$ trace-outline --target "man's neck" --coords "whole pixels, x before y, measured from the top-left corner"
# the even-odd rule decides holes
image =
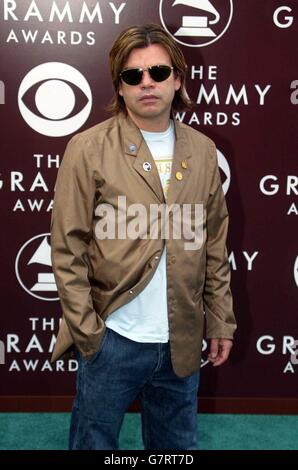
[[[166,131],[169,127],[170,123],[170,115],[166,120],[163,116],[161,120],[149,118],[151,119],[144,119],[137,117],[133,115],[133,117],[129,111],[128,110],[128,114],[132,120],[136,125],[139,129],[149,132],[162,132]]]

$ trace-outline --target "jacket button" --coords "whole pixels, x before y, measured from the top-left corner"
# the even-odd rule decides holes
[[[176,256],[173,255],[171,258],[171,263],[174,264],[176,263]]]
[[[158,260],[159,258],[159,256],[155,256],[155,260]]]
[[[131,290],[130,289],[129,294],[133,294],[133,290]]]

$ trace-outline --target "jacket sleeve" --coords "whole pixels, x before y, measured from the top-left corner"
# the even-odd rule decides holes
[[[232,339],[236,327],[236,323],[233,311],[233,305],[232,296],[230,288],[230,269],[226,246],[226,242],[228,226],[228,213],[222,187],[217,161],[216,148],[213,142],[211,142],[211,172],[212,176],[209,197],[207,204],[207,230],[206,263],[206,275],[203,295],[207,329],[207,338],[221,338]]]
[[[95,184],[86,154],[88,153],[88,142],[83,142],[76,135],[67,146],[57,177],[51,223],[51,250],[52,264],[61,304],[64,318],[68,327],[74,343],[85,357],[97,351],[102,331],[104,327],[103,322],[94,310],[91,295],[91,286],[88,278],[89,270],[87,251],[92,234],[92,227],[95,191]]]

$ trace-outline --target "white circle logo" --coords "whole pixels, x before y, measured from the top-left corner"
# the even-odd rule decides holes
[[[68,135],[78,130],[87,120],[91,111],[92,105],[92,95],[90,87],[86,79],[78,70],[71,66],[63,63],[55,62],[49,62],[37,66],[27,73],[20,85],[18,95],[18,103],[21,114],[23,118],[29,126],[39,133],[51,137],[59,137]],[[35,112],[29,108],[26,101],[30,102],[31,108],[34,108]],[[79,112],[78,106],[83,107]],[[37,87],[35,91],[29,91]]]
[[[297,256],[294,266],[294,277],[297,287],[298,285],[298,256]]]
[[[208,357],[206,358],[205,359],[205,354],[202,353],[206,352],[207,348],[207,342],[204,338],[203,340],[202,345],[202,351],[201,364],[200,368],[204,367],[205,366],[209,363],[209,361]]]
[[[225,179],[223,183],[222,184],[224,194],[226,195],[230,186],[231,178],[230,168],[227,160],[220,150],[216,149],[217,154],[217,158],[219,167],[222,171],[225,177]]]
[[[201,47],[209,45],[221,38],[230,25],[233,13],[233,1],[231,0],[200,0],[160,0],[159,11],[161,23],[167,32],[180,44],[191,47]]]
[[[22,246],[17,255],[15,265],[16,276],[20,284],[25,291],[32,296],[38,299],[49,301],[54,301],[59,300],[57,293],[57,288],[52,270],[51,255],[51,248],[48,241],[49,233],[43,233],[32,238]]]

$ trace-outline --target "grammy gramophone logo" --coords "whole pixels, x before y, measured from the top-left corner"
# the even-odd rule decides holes
[[[200,47],[208,45],[216,41],[225,33],[229,26],[232,18],[233,10],[233,0],[160,0],[160,15],[161,21],[164,27],[173,37],[179,43],[192,47]]]
[[[17,255],[15,265],[16,276],[20,284],[25,291],[32,296],[41,300],[52,301],[58,300],[57,288],[52,270],[51,255],[51,248],[49,243],[50,233],[44,233],[34,237],[24,243]]]

